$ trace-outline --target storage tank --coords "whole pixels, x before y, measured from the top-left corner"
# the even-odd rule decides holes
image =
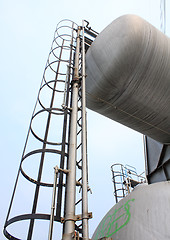
[[[104,239],[113,240],[144,240],[142,239],[151,240],[170,240],[170,229],[169,227],[170,215],[168,214],[170,210],[170,192],[169,190],[170,186],[170,182],[165,182],[157,183],[149,185],[142,184],[135,188],[134,191],[129,194],[111,208],[101,221],[95,231],[92,237],[92,240]]]
[[[87,107],[107,117],[125,125],[154,139],[162,143],[170,144],[170,39],[153,26],[138,16],[132,15],[125,15],[115,20],[100,33],[86,53],[86,71],[87,75],[86,82]]]

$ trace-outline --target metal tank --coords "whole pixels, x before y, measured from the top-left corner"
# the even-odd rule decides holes
[[[86,53],[86,71],[87,75],[86,82],[87,107],[107,117],[125,125],[154,139],[162,143],[170,144],[170,54],[170,39],[150,24],[138,16],[132,15],[125,15],[115,20],[100,33]]]
[[[95,231],[92,237],[92,240],[104,239],[113,240],[130,240],[134,239],[141,240],[145,239],[154,240],[170,240],[170,230],[169,225],[170,219],[170,215],[168,214],[170,210],[170,190],[169,192],[170,182],[168,181],[166,182],[162,182],[149,185],[145,184],[139,185],[128,195],[111,208],[101,221]]]

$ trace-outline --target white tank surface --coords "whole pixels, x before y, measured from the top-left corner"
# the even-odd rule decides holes
[[[104,239],[123,240],[162,240],[170,240],[170,229],[169,225],[170,219],[170,203],[170,182],[162,182],[149,185],[142,185],[138,187],[126,197],[120,201],[112,208],[110,210],[102,220],[93,235],[92,240]]]
[[[87,76],[86,81],[87,107],[107,117],[125,125],[154,139],[162,143],[170,144],[170,39],[150,24],[138,16],[132,15],[125,15],[115,20],[100,33],[86,53],[86,70]]]

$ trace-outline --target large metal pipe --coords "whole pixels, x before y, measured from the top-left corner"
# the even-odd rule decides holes
[[[66,196],[65,205],[65,220],[64,229],[63,240],[67,240],[74,239],[75,225],[75,211],[76,189],[76,161],[77,139],[77,127],[78,105],[78,101],[79,79],[79,64],[80,42],[80,32],[81,30],[79,26],[77,33],[76,50],[75,57],[74,74],[74,78],[72,81],[72,108],[71,115],[70,128],[69,149],[68,168],[69,172],[67,176]]]
[[[146,21],[137,16],[131,15],[125,15],[115,20],[100,33],[86,53],[86,71],[87,75],[86,82],[87,107],[105,116],[123,124],[156,140],[163,143],[170,143],[170,55],[170,39]]]
[[[82,227],[83,231],[82,232],[82,236],[84,240],[89,240],[88,217],[88,178],[87,173],[88,175],[87,160],[87,135],[86,108],[86,102],[85,83],[86,74],[85,71],[85,55],[84,30],[84,20],[82,26],[83,26],[82,31],[82,79],[81,83],[82,93]]]

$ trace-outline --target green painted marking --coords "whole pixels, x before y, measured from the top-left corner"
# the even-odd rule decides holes
[[[99,226],[96,234],[94,238],[94,240],[96,240],[105,237],[109,237],[111,236],[127,225],[130,220],[131,216],[130,211],[130,207],[129,203],[132,202],[134,202],[135,199],[131,199],[129,200],[119,208],[117,209],[115,209],[114,213],[111,215],[107,215],[102,221]]]

